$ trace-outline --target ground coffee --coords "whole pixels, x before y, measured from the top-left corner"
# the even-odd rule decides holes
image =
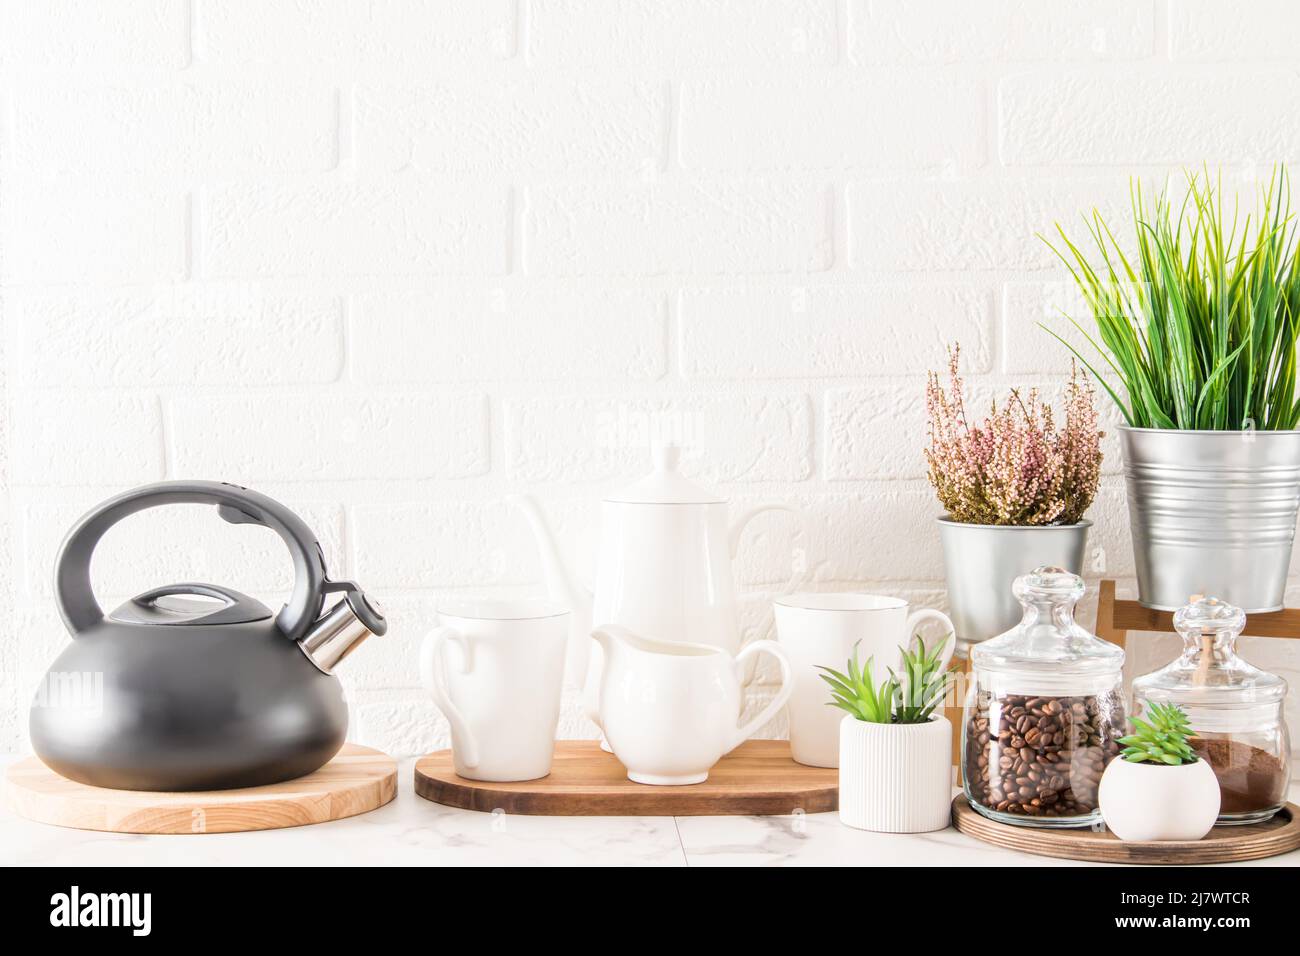
[[[1199,755],[1208,762],[1218,778],[1221,792],[1220,814],[1240,814],[1257,812],[1277,807],[1283,803],[1288,780],[1286,769],[1282,761],[1269,752],[1249,744],[1229,738],[1209,738],[1193,737],[1189,742]]]

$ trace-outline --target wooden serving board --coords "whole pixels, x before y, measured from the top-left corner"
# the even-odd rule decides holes
[[[346,743],[338,755],[317,771],[297,779],[261,787],[219,791],[169,792],[115,790],[92,787],[63,778],[33,756],[10,765],[5,772],[4,802],[17,815],[39,822],[78,829],[130,833],[165,834],[216,833],[274,829],[326,822],[367,812],[390,802],[396,794],[396,761],[377,750]]]
[[[964,795],[959,795],[952,803],[952,821],[957,830],[996,846],[1028,853],[1085,861],[1156,865],[1196,865],[1261,859],[1300,849],[1300,809],[1289,803],[1270,820],[1259,824],[1216,827],[1202,840],[1168,842],[1122,841],[1110,833],[1079,829],[1048,829],[1014,826],[990,820],[972,808]]]
[[[787,741],[752,740],[721,759],[703,783],[680,786],[655,786],[628,781],[623,765],[594,741],[567,740],[556,743],[552,772],[547,777],[527,782],[496,783],[467,780],[455,774],[450,751],[444,750],[423,757],[417,762],[414,773],[416,793],[428,800],[457,808],[530,815],[659,816],[720,815],[785,815],[799,810],[810,813],[838,809],[838,770],[803,766],[792,761]]]

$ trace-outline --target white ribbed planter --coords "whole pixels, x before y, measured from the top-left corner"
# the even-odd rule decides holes
[[[944,829],[949,825],[951,793],[951,724],[942,716],[933,717],[928,723],[904,725],[867,723],[846,715],[839,728],[839,812],[842,823],[855,828],[883,832],[910,833]]]

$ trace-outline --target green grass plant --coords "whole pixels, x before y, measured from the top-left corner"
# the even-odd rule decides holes
[[[1093,316],[1096,338],[1074,318],[1067,315],[1122,383],[1127,399],[1123,399],[1081,352],[1051,329],[1046,329],[1078,356],[1109,392],[1131,427],[1193,430],[1294,429],[1300,419],[1300,404],[1296,395],[1296,352],[1300,310],[1300,252],[1287,172],[1279,167],[1261,189],[1256,210],[1241,216],[1236,202],[1226,211],[1221,175],[1212,183],[1209,174],[1186,173],[1187,189],[1181,201],[1173,199],[1168,188],[1149,201],[1138,180],[1130,184],[1135,251],[1127,253],[1097,210],[1084,218],[1090,240],[1086,254],[1056,223],[1057,243],[1040,236],[1065,263]]]

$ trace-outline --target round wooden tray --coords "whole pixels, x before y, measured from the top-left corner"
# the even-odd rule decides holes
[[[62,778],[33,756],[10,765],[5,772],[4,803],[16,814],[38,822],[80,829],[128,833],[169,834],[212,833],[264,830],[327,822],[367,812],[392,801],[396,792],[396,761],[377,750],[346,743],[338,755],[317,771],[297,779],[261,787],[220,791],[170,792],[113,790],[93,787]]]
[[[1013,826],[988,819],[972,808],[964,795],[958,795],[952,803],[952,821],[957,830],[990,844],[1022,852],[1084,861],[1160,865],[1195,865],[1253,860],[1274,856],[1300,848],[1300,809],[1289,803],[1270,820],[1260,824],[1216,827],[1202,840],[1170,842],[1121,841],[1111,833],[1080,829],[1048,829]]]
[[[704,783],[681,786],[654,786],[628,781],[625,768],[594,741],[557,741],[551,775],[534,781],[501,783],[474,781],[459,777],[454,771],[450,751],[440,751],[419,759],[414,772],[416,794],[434,802],[464,809],[538,815],[655,816],[724,815],[785,815],[800,810],[807,813],[832,811],[838,808],[838,770],[803,766],[791,760],[788,741],[750,740],[720,760]]]

